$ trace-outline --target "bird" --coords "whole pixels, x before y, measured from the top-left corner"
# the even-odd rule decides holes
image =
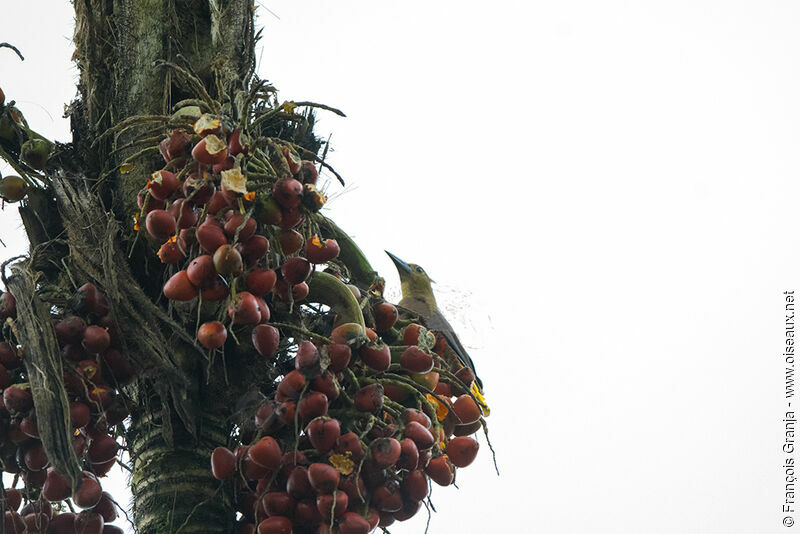
[[[406,262],[390,252],[385,251],[394,263],[400,277],[402,298],[397,307],[407,310],[421,318],[426,328],[442,335],[449,347],[463,366],[469,368],[475,377],[479,392],[483,391],[483,385],[475,370],[474,363],[455,333],[453,328],[438,308],[431,285],[433,281],[421,266]]]

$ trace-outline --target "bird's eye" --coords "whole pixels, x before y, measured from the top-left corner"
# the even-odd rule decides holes
[[[419,273],[424,273],[424,271],[421,267],[417,267],[416,270]]]

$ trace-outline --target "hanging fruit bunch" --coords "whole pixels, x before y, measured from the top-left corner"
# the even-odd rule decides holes
[[[221,480],[232,479],[240,519],[239,532],[277,533],[310,532],[365,533],[414,516],[428,497],[430,480],[443,487],[454,483],[456,469],[469,466],[475,458],[480,445],[471,435],[482,427],[486,404],[478,397],[468,369],[452,366],[442,355],[442,347],[433,334],[411,320],[398,320],[398,309],[383,300],[380,283],[367,287],[347,275],[354,266],[342,257],[339,241],[323,233],[318,212],[327,199],[316,187],[319,172],[312,161],[301,160],[294,146],[273,138],[250,139],[242,130],[218,116],[203,114],[195,123],[192,132],[173,130],[159,145],[166,167],[153,172],[139,195],[140,216],[159,258],[174,271],[163,285],[163,295],[175,303],[186,302],[202,321],[196,333],[198,343],[213,353],[228,350],[254,350],[273,371],[272,380],[262,385],[264,400],[238,431],[233,448],[218,447],[211,456],[212,475]],[[349,253],[358,248],[343,235]]]
[[[68,420],[73,431],[72,446],[82,469],[81,479],[74,492],[70,479],[51,465],[40,437],[33,394],[25,361],[25,348],[19,346],[10,322],[3,328],[4,341],[0,342],[0,387],[2,391],[2,406],[0,410],[0,457],[4,472],[14,474],[13,486],[5,490],[4,528],[6,533],[99,534],[123,533],[121,527],[110,524],[117,519],[116,502],[102,487],[101,481],[116,463],[120,447],[117,439],[124,431],[121,424],[128,415],[128,410],[118,393],[120,388],[135,378],[136,370],[123,353],[107,299],[93,284],[86,283],[76,291],[65,307],[53,310],[52,319],[58,343],[63,370],[63,381],[68,403]],[[4,292],[0,297],[0,322],[16,319],[16,301],[10,292]]]

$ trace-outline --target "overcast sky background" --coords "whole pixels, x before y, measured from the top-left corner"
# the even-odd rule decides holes
[[[484,440],[478,461],[458,474],[459,488],[435,489],[431,533],[769,533],[782,531],[783,477],[783,290],[800,289],[797,206],[800,164],[800,4],[788,1],[715,1],[405,2],[401,3],[264,0],[257,19],[264,26],[259,73],[279,87],[283,99],[320,101],[346,111],[347,119],[321,113],[319,133],[333,132],[330,160],[349,184],[329,205],[328,214],[352,234],[397,295],[399,282],[384,249],[423,266],[437,282],[438,296],[470,348],[493,411],[489,423],[501,473],[497,478]],[[60,141],[70,138],[62,107],[75,96],[76,71],[70,62],[72,11],[68,1],[3,1],[0,39],[20,46],[25,62],[0,49],[0,85],[38,131]],[[13,206],[0,215],[0,233],[7,257],[25,249]],[[391,532],[424,532],[425,513]]]

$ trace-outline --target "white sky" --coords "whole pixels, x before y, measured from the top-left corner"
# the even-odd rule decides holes
[[[783,531],[783,430],[782,291],[800,288],[797,211],[800,129],[800,4],[788,1],[649,1],[351,2],[267,0],[258,17],[265,28],[259,72],[278,86],[284,99],[321,101],[346,111],[348,119],[321,114],[320,132],[333,131],[331,162],[349,181],[348,191],[330,203],[329,215],[350,232],[397,293],[397,279],[384,248],[423,266],[439,284],[441,303],[458,321],[485,385],[492,412],[489,422],[502,476],[495,477],[485,442],[476,464],[459,472],[459,489],[436,489],[431,533],[770,533]],[[69,138],[62,105],[73,97],[76,74],[69,61],[72,11],[67,1],[3,2],[0,39],[20,46],[25,62],[0,49],[0,84],[40,132],[58,139]],[[0,221],[6,257],[21,251],[20,231],[9,208]],[[424,514],[391,532],[424,532]]]

